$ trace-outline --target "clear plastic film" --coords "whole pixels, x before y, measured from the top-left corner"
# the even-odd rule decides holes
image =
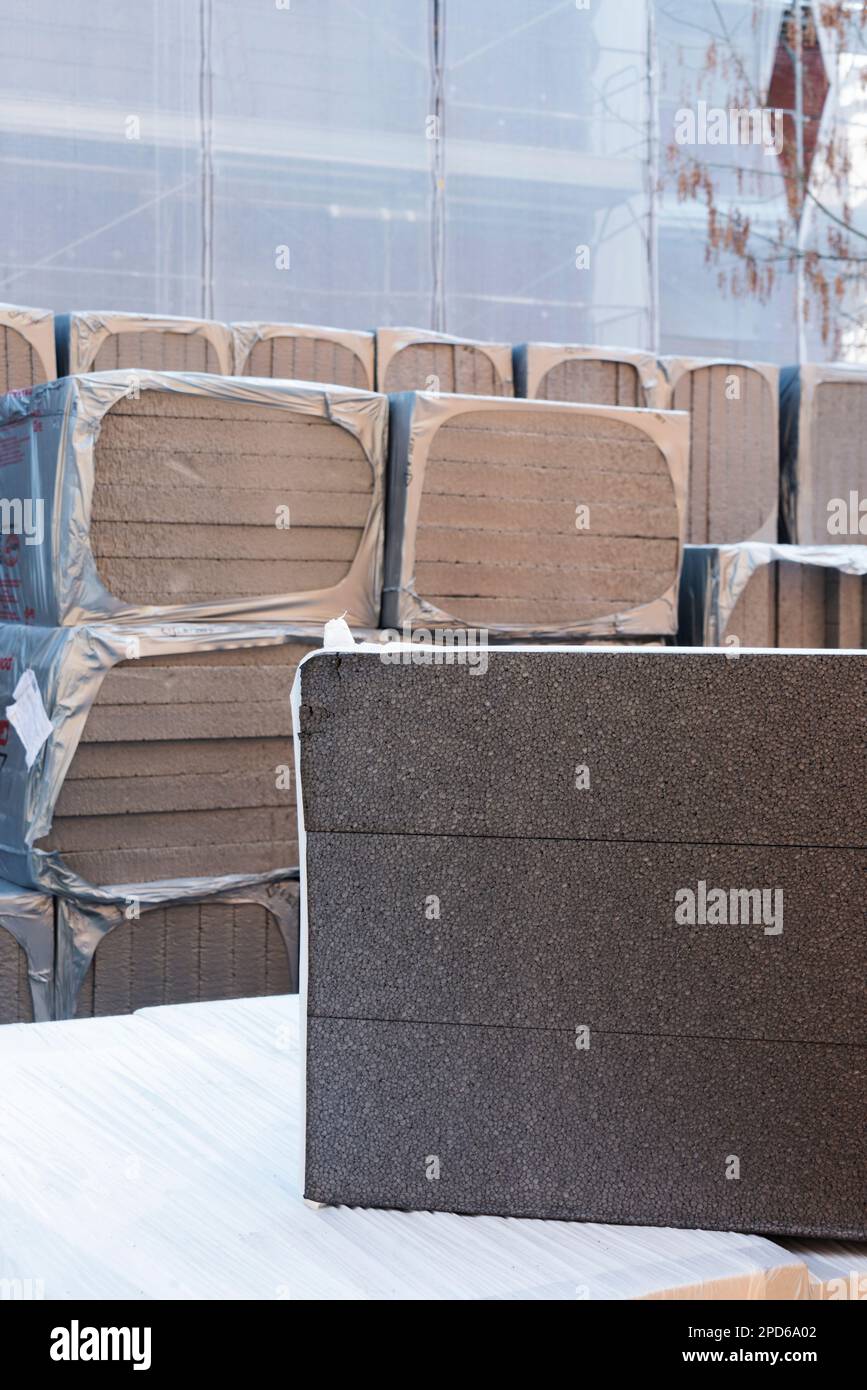
[[[585,638],[667,636],[676,633],[680,559],[685,538],[689,452],[688,416],[683,412],[660,412],[646,409],[479,397],[408,392],[391,396],[389,514],[382,627],[393,628],[415,622],[465,628],[466,622],[431,605],[417,593],[414,574],[416,535],[424,487],[425,465],[434,437],[441,426],[465,413],[525,413],[532,410],[582,412],[591,417],[629,423],[654,442],[667,464],[678,520],[678,564],[669,587],[653,601],[622,611],[564,624],[541,625],[528,623],[486,624],[491,637]]]
[[[678,639],[680,645],[715,647],[723,642],[729,621],[750,580],[759,568],[779,561],[830,568],[851,575],[867,575],[867,546],[800,546],[752,542],[726,546],[689,546],[685,547],[680,596],[680,623]]]
[[[62,376],[89,372],[93,367],[100,350],[110,337],[123,334],[164,333],[202,337],[213,349],[220,373],[230,375],[233,370],[232,332],[228,325],[213,320],[123,312],[81,311],[57,316],[58,360]]]
[[[53,1016],[54,962],[54,913],[53,902],[50,896],[27,890],[5,881],[0,881],[0,927],[10,934],[25,952],[34,1022],[49,1021]]]
[[[233,337],[234,361],[234,373],[243,374],[246,362],[255,345],[279,337],[325,340],[350,352],[359,360],[365,374],[368,389],[373,390],[375,383],[375,335],[371,332],[347,330],[327,326],[266,322],[237,322],[230,325]]]
[[[107,620],[130,622],[154,620],[322,622],[345,611],[351,624],[368,628],[378,622],[382,571],[384,472],[389,407],[385,397],[354,389],[251,378],[225,378],[203,373],[156,373],[135,369],[68,378],[0,399],[0,440],[5,455],[4,484],[8,495],[38,502],[43,510],[38,535],[20,537],[14,570],[8,571],[0,595],[0,617],[8,621],[52,625]],[[125,396],[151,390],[195,395],[291,410],[335,423],[357,438],[371,468],[370,506],[356,553],[344,578],[331,588],[283,594],[163,606],[125,603],[108,592],[98,574],[89,536],[95,476],[94,452],[104,415]]]

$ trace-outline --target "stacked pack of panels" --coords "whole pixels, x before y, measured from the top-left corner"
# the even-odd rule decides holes
[[[481,342],[413,328],[379,329],[376,335],[376,364],[377,390],[389,393],[419,391],[486,396],[513,396],[512,345]]]
[[[531,399],[555,400],[589,404],[663,408],[668,404],[666,380],[654,355],[639,350],[557,345],[545,343],[524,343],[514,348],[515,395]]]
[[[407,393],[392,398],[389,461],[389,507],[383,627],[468,626],[502,636],[526,633],[582,637],[664,635],[676,632],[676,590],[684,516],[688,446],[687,417],[637,409]]]
[[[0,402],[8,459],[7,486],[27,498],[38,485],[44,505],[44,544],[20,546],[6,606],[11,618],[53,624],[105,619],[266,620],[321,622],[343,612],[351,626],[374,626],[379,615],[383,535],[383,487],[388,404],[384,397],[344,388],[188,374],[137,373],[133,384],[123,371],[70,378]]]
[[[0,881],[0,1024],[49,1020],[53,1015],[53,995],[55,950],[54,943],[54,909],[52,900],[49,896],[23,889],[11,883]]]
[[[234,347],[234,370],[238,375],[266,378],[277,378],[319,382],[372,390],[375,383],[375,338],[373,333],[299,324],[247,322],[232,324]]]
[[[687,543],[733,543],[751,540],[773,542],[777,541],[779,480],[778,403],[779,369],[767,364],[670,357],[661,359],[660,365],[668,380],[668,408],[687,411],[690,416],[690,462]]]
[[[716,646],[726,642],[752,647],[850,649],[867,648],[867,546],[829,547],[774,546],[755,543],[721,547],[686,547],[681,578],[679,644],[687,646]]]
[[[0,626],[0,702],[17,732],[9,736],[3,772],[5,797],[0,818],[0,870],[15,882],[58,895],[61,914],[94,915],[101,924],[76,972],[61,962],[66,994],[57,998],[69,1017],[100,936],[115,925],[124,928],[108,949],[90,1005],[97,1012],[112,1011],[119,1000],[161,1002],[221,996],[229,988],[272,993],[281,981],[298,979],[289,924],[272,907],[273,895],[294,879],[298,855],[289,697],[298,661],[321,643],[315,630],[236,624],[43,627]]]
[[[867,541],[867,369],[853,366],[813,364],[787,368],[782,372],[780,396],[781,423],[780,430],[782,478],[781,501],[783,526],[788,542],[801,545],[853,545]]]
[[[241,874],[267,874],[298,863],[293,777],[287,772],[278,787],[279,767],[291,765],[291,728],[288,700],[298,661],[318,643],[287,639],[279,643],[226,650],[197,649],[191,641],[182,644],[187,650],[125,661],[108,671],[96,693],[56,803],[51,831],[38,847],[56,852],[71,871],[95,885]]]
[[[283,626],[204,625],[39,628],[0,626],[0,702],[19,716],[24,701],[30,717],[42,707],[48,737],[28,749],[17,735],[10,738],[3,772],[6,792],[1,852],[12,880],[50,891],[84,894],[116,884],[280,876],[298,862],[288,700],[298,661],[320,643],[316,635]],[[27,671],[36,690],[18,688]]]
[[[229,374],[233,371],[233,347],[231,330],[227,325],[210,320],[131,313],[88,311],[58,315],[56,321],[56,344],[59,375],[64,376],[78,373],[123,370],[198,372]]]
[[[54,314],[50,311],[0,303],[0,394],[25,389],[54,379],[56,374]]]
[[[318,654],[302,666],[294,697],[305,828],[301,973],[306,995],[306,1198],[324,1203],[863,1239],[865,1036],[861,990],[865,958],[862,881],[865,866],[864,751],[857,741],[867,654],[711,652],[528,648],[491,649],[483,680],[459,665],[384,664],[373,649]]]
[[[278,881],[213,892],[204,898],[160,899],[152,892],[142,903],[132,888],[115,900],[92,903],[57,899],[57,1017],[85,1017],[127,1013],[150,1006],[298,992],[298,894],[297,873]]]

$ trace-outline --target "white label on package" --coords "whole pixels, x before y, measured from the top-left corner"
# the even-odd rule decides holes
[[[14,703],[6,708],[6,716],[16,731],[25,749],[27,769],[31,768],[41,748],[52,732],[52,725],[47,716],[34,671],[28,668],[21,677],[13,693]]]

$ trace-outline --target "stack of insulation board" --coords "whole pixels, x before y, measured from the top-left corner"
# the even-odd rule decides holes
[[[263,883],[245,883],[182,899],[153,893],[142,903],[132,892],[98,901],[57,898],[55,1016],[62,1018],[124,1013],[158,1005],[294,992],[298,989],[298,893],[297,872]]]
[[[137,373],[132,387],[125,372],[79,375],[0,402],[0,424],[8,426],[3,437],[19,451],[6,468],[6,484],[20,496],[28,496],[34,455],[45,501],[47,536],[58,531],[52,546],[21,546],[16,573],[18,613],[29,607],[35,621],[48,624],[102,619],[271,619],[320,623],[344,612],[349,625],[369,627],[378,620],[382,561],[382,506],[387,408],[386,398],[348,388],[191,374]]]
[[[282,625],[109,625],[47,629],[0,626],[0,700],[8,706],[22,670],[32,671],[52,732],[29,767],[20,739],[10,741],[2,822],[3,873],[58,897],[58,931],[70,931],[72,945],[58,954],[55,996],[60,1016],[71,1016],[93,955],[104,934],[113,933],[82,1007],[88,1012],[114,1012],[117,1008],[297,987],[297,943],[291,899],[298,855],[289,697],[298,661],[320,641]]]
[[[863,907],[865,750],[859,739],[867,652],[746,652],[733,662],[721,651],[551,648],[492,648],[484,681],[456,665],[383,663],[372,648],[320,653],[303,665],[293,698],[303,791],[306,867],[301,879],[306,976],[306,1198],[330,1204],[865,1239],[864,1148],[857,1118],[863,1107]]]
[[[340,330],[328,327],[294,324],[249,322],[231,324],[234,342],[234,370],[239,375],[332,383],[364,389],[373,389],[375,380],[375,336],[370,332]]]
[[[341,615],[355,628],[377,623],[382,579],[383,509],[387,400],[353,388],[138,370],[81,374],[2,401],[0,415],[10,446],[7,483],[26,496],[35,466],[44,500],[46,545],[19,547],[12,621],[1,628],[3,703],[11,706],[19,677],[31,669],[54,731],[31,769],[24,769],[22,744],[12,735],[18,792],[5,807],[4,868],[15,881],[56,893],[65,913],[95,899],[110,909],[129,898],[149,910],[112,930],[80,1007],[92,1012],[244,991],[269,992],[298,980],[285,922],[259,900],[265,883],[288,882],[298,863],[289,696],[297,660],[320,642],[323,622]],[[70,993],[67,954],[63,990],[67,1015],[78,1007]]]
[[[824,548],[748,544],[722,547],[686,547],[681,582],[679,644],[691,646],[714,646],[735,640],[747,647],[853,649],[867,647],[867,546]]]
[[[527,343],[515,349],[516,392],[532,399],[653,407],[688,412],[691,424],[689,488],[686,540],[693,544],[777,539],[779,471],[778,422],[778,369],[768,364],[671,357],[659,360],[642,351]]]
[[[54,315],[49,311],[0,303],[0,394],[10,391],[24,389],[52,379],[56,376],[54,332]]]
[[[777,541],[779,480],[778,397],[779,369],[767,364],[670,357],[660,360],[669,383],[668,407],[689,412],[691,424],[689,503],[687,543],[733,543],[750,540]]]
[[[233,369],[232,333],[227,325],[209,320],[131,313],[80,311],[56,316],[56,339],[58,367],[61,375],[122,369],[131,370],[198,372],[230,374]]]
[[[578,403],[640,407],[664,407],[667,403],[667,384],[655,356],[639,350],[561,345],[535,342],[517,345],[514,351],[515,394],[530,399],[558,400]]]
[[[781,382],[782,513],[787,540],[798,545],[864,544],[867,537],[867,369],[855,366],[811,364],[784,369]]]
[[[499,637],[533,632],[546,637],[666,636],[676,632],[676,591],[684,514],[688,441],[686,416],[636,409],[409,393],[392,399],[389,468],[389,514],[383,625],[387,628],[453,626],[479,627]]]
[[[489,343],[409,328],[379,329],[376,336],[376,369],[378,390],[390,393],[412,390],[490,396],[513,396],[511,345]]]
[[[206,633],[198,650],[194,637],[174,644],[188,649],[121,662],[106,673],[87,716],[56,802],[51,832],[37,848],[57,851],[66,867],[88,883],[98,885],[141,883],[171,879],[270,874],[298,863],[289,697],[298,661],[319,642],[293,639],[271,645],[208,650]]]

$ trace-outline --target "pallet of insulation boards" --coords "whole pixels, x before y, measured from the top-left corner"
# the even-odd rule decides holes
[[[682,646],[718,646],[724,643],[753,647],[824,649],[858,649],[867,647],[867,545],[811,547],[749,543],[736,546],[686,546],[681,578],[678,643]]]
[[[231,324],[234,346],[234,372],[240,376],[287,379],[335,384],[373,391],[375,382],[375,335],[371,332],[346,330],[302,324],[255,322],[240,322]]]
[[[228,880],[116,885],[96,899],[57,897],[57,957],[55,991],[56,1018],[90,1017],[129,1013],[155,1006],[292,993],[298,990],[298,874],[296,869],[280,877],[240,880],[221,888]]]
[[[860,1121],[864,1101],[863,909],[865,749],[859,739],[867,652],[745,652],[734,662],[723,651],[492,647],[483,681],[460,665],[383,663],[374,644],[316,653],[301,665],[292,698],[302,796],[301,978],[306,1034],[305,1197],[324,1204],[865,1239],[865,1160]]]
[[[83,898],[112,885],[194,880],[216,882],[239,876],[247,881],[285,876],[298,862],[289,696],[298,660],[321,644],[321,633],[282,626],[230,625],[99,626],[45,629],[0,624],[0,703],[12,728],[5,749],[0,875],[42,891]]]
[[[686,538],[688,544],[733,543],[752,540],[771,542],[777,541],[779,488],[779,368],[765,363],[684,357],[663,357],[659,364],[668,382],[666,405],[669,409],[687,411],[690,417],[689,505]]]
[[[487,396],[513,396],[511,345],[490,343],[412,328],[387,328],[376,331],[376,360],[377,390],[389,393],[412,390]]]
[[[807,364],[783,369],[781,380],[782,521],[787,540],[794,544],[819,546],[867,544],[867,368],[841,364]]]
[[[382,625],[385,629],[472,627],[502,638],[527,633],[583,639],[673,635],[676,630],[677,585],[686,506],[688,417],[647,410],[523,400],[459,397],[410,392],[391,397],[387,543]]]
[[[655,356],[651,353],[635,349],[621,349],[590,346],[571,346],[536,342],[517,345],[514,350],[515,395],[520,397],[600,405],[664,408],[668,405],[667,381]]]
[[[56,316],[56,344],[59,375],[120,370],[203,372],[230,375],[233,370],[232,334],[229,326],[212,320],[107,311],[79,311]]]
[[[0,303],[0,394],[25,389],[54,379],[56,374],[54,314],[50,311]]]
[[[51,625],[106,619],[135,620],[323,622],[343,612],[350,626],[375,627],[379,617],[383,540],[383,494],[388,405],[385,397],[348,388],[192,374],[139,373],[105,372],[71,378],[0,400],[0,417],[7,456],[5,482],[10,495],[31,498],[38,487],[42,544],[23,540],[4,587],[3,617]]]
[[[50,896],[0,880],[0,1024],[50,1020],[53,1016],[53,997],[55,950],[53,901]]]

